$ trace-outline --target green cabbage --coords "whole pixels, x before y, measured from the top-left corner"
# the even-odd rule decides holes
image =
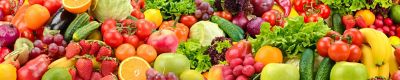
[[[211,42],[214,38],[219,37],[223,37],[225,36],[223,31],[219,28],[217,24],[207,21],[202,21],[195,23],[190,29],[190,39],[200,40],[198,41],[203,45],[201,46],[206,46],[211,45]]]
[[[93,0],[95,4],[92,7],[91,11],[94,11],[92,12],[95,16],[95,18],[101,22],[102,22],[106,19],[113,18],[111,19],[120,20],[126,19],[130,15],[133,10],[133,8],[130,3],[130,0]]]

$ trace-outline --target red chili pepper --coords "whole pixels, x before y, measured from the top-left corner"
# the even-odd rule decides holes
[[[285,16],[289,16],[291,9],[291,4],[290,0],[275,0],[276,3],[281,6],[281,8],[285,9],[284,10],[284,14]]]
[[[43,74],[48,70],[48,66],[51,62],[50,58],[47,55],[43,54],[41,55],[40,55],[26,63],[24,66],[19,69],[17,74],[18,80],[40,80]]]

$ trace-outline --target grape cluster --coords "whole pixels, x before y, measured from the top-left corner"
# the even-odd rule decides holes
[[[228,61],[229,65],[227,65],[222,68],[223,72],[224,80],[247,80],[253,75],[261,72],[263,67],[264,67],[264,64],[260,62],[256,62],[251,54],[249,54],[241,58],[237,58],[233,59],[229,62]]]
[[[52,58],[56,58],[54,59],[64,56],[65,52],[65,47],[67,44],[67,43],[64,39],[63,35],[59,34],[55,34],[57,35],[46,35],[40,40],[35,40],[34,43],[34,47],[31,51],[30,56],[30,58],[34,58],[39,55],[42,54],[47,54]]]
[[[199,19],[206,20],[208,20],[210,18],[214,11],[213,9],[208,2],[205,2],[201,0],[195,0],[196,6],[195,17]]]
[[[150,69],[146,71],[147,79],[148,80],[179,80],[179,78],[172,72],[170,72],[166,75],[161,74],[163,73],[158,73],[157,71],[153,69]]]

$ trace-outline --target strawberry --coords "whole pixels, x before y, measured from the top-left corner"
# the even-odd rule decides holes
[[[78,72],[78,75],[84,80],[89,80],[91,78],[93,65],[92,61],[88,58],[84,57],[79,59],[78,59],[75,65],[76,68]]]
[[[98,61],[102,61],[101,60],[102,57],[111,56],[112,54],[111,49],[110,49],[106,47],[102,46],[99,50],[96,56],[96,60]]]
[[[99,42],[92,42],[91,47],[89,53],[89,54],[94,55],[96,54],[94,53],[97,53],[101,46],[97,43]]]
[[[361,16],[357,16],[355,20],[358,26],[362,28],[367,28],[366,22],[365,21]]]
[[[91,46],[87,41],[83,40],[82,39],[79,43],[82,48],[82,50],[80,54],[81,55],[83,55],[89,53]]]
[[[102,76],[99,72],[93,72],[90,80],[99,80],[103,77]]]
[[[115,58],[107,57],[102,61],[101,66],[101,67],[100,71],[103,76],[110,75],[111,74],[117,69],[118,63],[117,63]]]
[[[76,74],[76,69],[73,68],[69,70],[70,75],[72,76],[72,80],[77,80],[77,74],[76,76],[77,72]]]
[[[73,57],[74,57],[74,56],[79,54],[81,50],[81,47],[78,43],[72,42],[70,43],[69,43],[65,49],[66,53],[65,55],[67,59],[69,59]]]
[[[99,80],[117,80],[116,76],[112,74],[105,76]]]

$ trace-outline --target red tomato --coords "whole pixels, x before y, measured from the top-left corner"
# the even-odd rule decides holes
[[[33,41],[34,39],[33,31],[32,31],[27,28],[21,27],[22,28],[18,28],[18,30],[20,33],[20,37],[28,38],[29,40]]]
[[[342,61],[346,61],[350,54],[350,50],[348,44],[347,44],[342,41],[337,41],[331,45],[328,51],[328,54],[331,59],[337,62]]]
[[[341,36],[341,34],[335,31],[331,31],[327,33],[325,37],[328,37],[336,39],[334,40],[339,40]]]
[[[271,26],[277,25],[275,24],[278,23],[280,21],[281,21],[282,17],[281,19],[281,13],[279,11],[275,10],[271,10],[266,12],[262,15],[262,19],[267,22],[269,22]]]
[[[4,15],[11,15],[12,13],[11,5],[9,1],[10,0],[1,0],[0,3],[0,7],[1,9],[4,13]]]
[[[344,41],[349,43],[351,42],[351,44],[354,44],[358,46],[361,46],[363,42],[364,38],[361,32],[358,30],[354,28],[350,29],[347,29],[343,34],[344,39],[343,39]],[[350,40],[352,41],[348,41],[349,40]]]
[[[351,45],[350,48],[350,54],[348,59],[347,60],[347,61],[352,62],[357,62],[361,59],[362,55],[362,53],[360,47],[359,47],[356,45]]]
[[[156,25],[154,23],[147,21],[143,19],[140,19],[136,21],[137,32],[134,33],[139,37],[139,38],[143,40],[150,36],[153,31],[154,29],[155,31]]]
[[[301,13],[306,12],[306,9],[305,8],[306,4],[310,2],[310,0],[296,0],[294,4],[294,7],[297,12]]]
[[[231,19],[232,21],[232,14],[227,11],[217,11],[219,12],[215,12],[212,14],[223,18],[230,21]]]
[[[320,56],[327,57],[328,57],[328,52],[330,45],[331,47],[331,42],[333,41],[332,38],[328,37],[324,37],[320,39],[319,39],[317,43],[317,52],[318,52]]]
[[[189,27],[190,28],[193,24],[197,22],[197,20],[194,16],[190,15],[184,15],[180,18],[180,22],[185,25]]]
[[[317,14],[313,14],[304,18],[304,22],[308,23],[309,22],[317,22],[319,17],[321,17]]]
[[[322,4],[321,4],[317,6],[317,10],[318,8],[320,12],[319,13],[319,14],[322,18],[327,19],[330,15],[331,11],[328,5]]]
[[[134,28],[135,25],[133,20],[129,19],[126,19],[121,21],[122,23],[122,27],[123,27],[121,32],[120,30],[121,34],[125,34],[132,35],[130,34],[134,33],[135,29]]]
[[[103,41],[108,45],[114,48],[117,47],[123,43],[123,36],[116,30],[111,30],[103,34]]]
[[[43,4],[43,6],[47,8],[51,15],[55,13],[55,11],[56,13],[58,9],[61,8],[62,2],[61,4],[61,0],[46,0]]]
[[[141,44],[139,44],[139,39],[136,35],[132,35],[124,34],[123,33],[124,43],[128,43],[136,47],[137,47]]]
[[[107,32],[108,31],[117,29],[116,28],[116,23],[118,23],[114,20],[112,19],[109,19],[105,20],[101,26],[101,33],[103,33],[103,34]]]

